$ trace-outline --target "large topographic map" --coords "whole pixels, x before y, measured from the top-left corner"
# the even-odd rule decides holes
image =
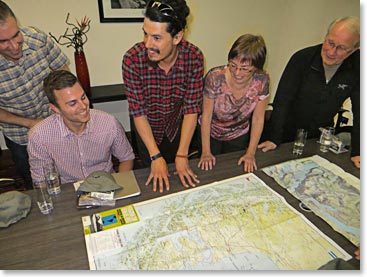
[[[308,158],[290,161],[262,169],[267,174],[276,180],[278,184],[285,188],[294,196],[301,201],[316,214],[322,218],[337,231],[341,233],[352,242],[358,246],[360,242],[360,180],[348,173],[344,172],[341,168],[316,155]]]
[[[138,219],[123,226],[85,235],[90,269],[105,270],[276,270],[314,270],[337,256],[347,260],[352,257],[321,232],[301,214],[285,202],[283,198],[272,190],[253,174],[246,174],[237,177],[132,205],[127,207],[130,211],[128,217],[133,215],[130,208],[133,207]],[[81,218],[88,221],[93,216]]]

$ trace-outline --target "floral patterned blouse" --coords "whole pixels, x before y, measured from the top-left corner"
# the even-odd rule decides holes
[[[234,97],[225,79],[226,66],[220,66],[211,69],[207,74],[205,78],[204,96],[214,100],[214,104],[210,134],[212,138],[222,141],[229,141],[248,133],[250,126],[252,115],[257,103],[269,97],[269,75],[263,72],[257,73],[255,72],[252,79],[248,85],[247,90],[241,98],[237,99]],[[199,124],[201,124],[201,115],[199,119]]]

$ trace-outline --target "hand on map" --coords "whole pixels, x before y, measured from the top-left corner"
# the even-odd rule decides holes
[[[189,186],[194,187],[200,182],[196,175],[195,174],[191,169],[187,158],[177,157],[176,158],[175,162],[176,166],[176,173],[179,177],[183,186],[186,188],[189,188]]]
[[[211,154],[213,153],[205,153],[203,152],[201,156],[200,160],[198,164],[198,168],[200,168],[203,170],[212,170],[216,163],[216,159],[214,155]]]
[[[152,161],[150,174],[145,184],[147,186],[149,185],[152,180],[153,184],[153,190],[155,193],[157,189],[157,185],[159,185],[159,191],[162,193],[164,189],[164,184],[168,192],[170,188],[170,186],[168,178],[169,175],[168,168],[167,164],[163,157],[162,157]]]
[[[247,172],[254,172],[252,171],[257,170],[256,160],[254,155],[246,153],[246,154],[241,157],[238,162],[238,166],[239,165],[242,163],[244,163],[244,171]]]

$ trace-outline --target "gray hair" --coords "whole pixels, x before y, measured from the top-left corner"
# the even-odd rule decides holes
[[[360,20],[358,17],[354,16],[346,16],[348,17],[344,17],[338,18],[331,22],[329,26],[327,31],[327,35],[329,34],[331,30],[335,27],[336,24],[343,23],[345,28],[347,28],[350,32],[352,34],[357,38],[358,38],[358,40],[355,44],[354,47],[359,47],[360,45]]]

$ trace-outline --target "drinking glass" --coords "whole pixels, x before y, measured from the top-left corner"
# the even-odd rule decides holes
[[[320,143],[320,151],[325,153],[329,151],[329,148],[331,144],[332,140],[332,136],[334,135],[335,129],[332,127],[323,127],[325,128],[321,128]]]
[[[303,150],[306,143],[307,135],[307,131],[306,131],[303,129],[298,129],[296,133],[296,135],[293,148],[293,154],[296,155],[301,155],[303,154]]]
[[[53,209],[53,202],[51,197],[49,193],[48,192],[48,187],[46,182],[44,181],[37,182],[33,181],[33,190],[35,198],[35,202],[36,202],[41,212],[41,213],[46,215],[51,213]]]
[[[54,163],[51,163],[44,166],[43,169],[45,180],[47,182],[49,194],[54,195],[61,193],[60,178],[58,171]]]

